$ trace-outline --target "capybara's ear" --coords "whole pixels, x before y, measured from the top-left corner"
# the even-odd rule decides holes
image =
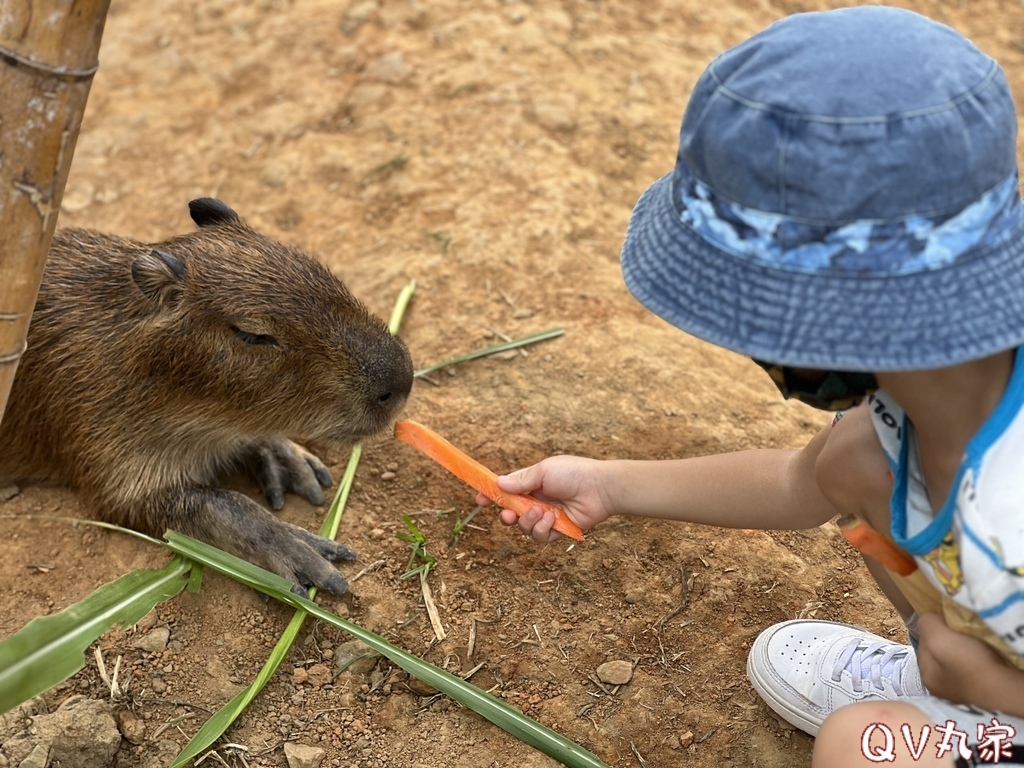
[[[200,227],[215,226],[221,224],[240,221],[237,213],[223,202],[213,198],[200,198],[190,201],[189,206],[190,214],[195,223]]]
[[[153,303],[164,308],[172,308],[178,303],[183,292],[186,270],[184,263],[174,255],[166,251],[155,249],[148,253],[140,256],[132,263],[131,272],[133,280],[143,294]]]

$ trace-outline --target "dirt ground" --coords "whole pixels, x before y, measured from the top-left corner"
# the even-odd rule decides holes
[[[748,361],[685,336],[645,311],[623,288],[617,255],[633,203],[646,186],[672,167],[686,94],[711,57],[785,14],[842,5],[821,0],[650,0],[646,2],[458,0],[114,0],[60,221],[154,241],[191,227],[185,203],[198,196],[220,196],[255,226],[317,254],[382,317],[410,278],[419,286],[401,332],[420,367],[511,337],[562,326],[566,335],[519,353],[464,364],[417,383],[406,414],[432,426],[497,470],[510,470],[562,451],[597,457],[669,458],[757,447],[799,448],[828,417],[780,399],[766,376]],[[902,626],[832,526],[806,532],[727,532],[698,526],[617,518],[591,532],[584,543],[536,546],[483,510],[452,545],[454,523],[473,509],[473,494],[409,448],[384,437],[368,442],[339,536],[362,556],[343,570],[353,582],[352,595],[323,604],[455,673],[481,666],[471,680],[601,756],[611,766],[791,766],[808,764],[812,741],[774,718],[744,676],[747,650],[759,631],[781,619],[808,616],[853,622],[902,640]],[[295,652],[206,765],[285,766],[284,741],[323,748],[326,766],[373,768],[555,765],[460,706],[409,684],[386,660],[361,660],[340,674],[336,664],[351,651],[345,633],[309,622]],[[118,766],[164,766],[209,714],[252,679],[291,613],[224,579],[208,574],[202,591],[163,604],[137,628],[108,634],[98,643],[109,663],[120,656],[128,695],[113,704],[133,735],[118,754]],[[127,537],[61,522],[3,519],[0,638],[34,618],[61,609],[129,570],[166,561],[165,554]],[[900,2],[959,29],[1002,62],[1024,105],[1024,7],[1015,0]],[[436,641],[415,579],[402,580],[410,549],[396,537],[403,513],[413,514],[439,564],[429,579],[448,638]],[[0,513],[89,516],[72,492],[26,486]],[[46,695],[51,708],[74,693],[107,698],[91,652],[84,671]],[[634,664],[632,682],[617,689],[593,683],[596,667],[609,659]],[[324,511],[292,497],[282,515],[315,530]],[[162,651],[139,650],[135,642],[165,628],[170,638]],[[334,445],[325,457],[340,479],[349,450]]]

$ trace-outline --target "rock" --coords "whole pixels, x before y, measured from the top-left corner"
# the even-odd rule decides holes
[[[544,100],[537,101],[533,105],[533,114],[536,121],[541,127],[554,132],[572,132],[577,126],[577,101],[571,94],[551,95]]]
[[[413,73],[414,68],[406,62],[402,51],[396,51],[385,55],[368,65],[364,73],[365,79],[386,83],[390,85],[400,85],[409,80]]]
[[[162,652],[166,647],[171,633],[167,627],[156,627],[146,634],[138,638],[133,643],[131,647],[148,652],[157,653]]]
[[[20,494],[20,488],[15,484],[8,484],[0,488],[0,503],[6,502]]]
[[[311,666],[307,669],[308,679],[314,688],[319,688],[332,682],[332,672],[328,667],[322,664],[316,664]]]
[[[3,753],[13,765],[43,768],[51,764],[63,768],[109,768],[121,742],[121,736],[105,702],[75,696],[64,702],[54,713],[35,716],[26,730],[6,740],[3,745]]]
[[[42,744],[37,744],[30,754],[20,763],[19,768],[49,768],[50,764],[50,751],[49,747]]]
[[[597,669],[597,676],[603,682],[610,685],[622,685],[626,684],[631,680],[633,671],[633,666],[629,661],[621,660],[616,660],[601,664]]]
[[[284,752],[289,768],[319,768],[325,756],[325,751],[321,748],[302,745],[289,742],[285,742],[284,747]]]
[[[354,676],[367,676],[376,665],[379,655],[371,650],[362,642],[354,640],[339,644],[334,650],[334,664],[338,672],[347,672]]]
[[[140,745],[144,743],[146,739],[144,721],[133,712],[126,709],[122,709],[117,712],[116,717],[119,729],[124,738],[134,745]]]
[[[688,730],[684,733],[679,735],[678,739],[679,741],[679,745],[684,748],[688,747],[694,743],[694,736],[693,732]]]
[[[61,211],[68,213],[76,213],[84,210],[92,203],[95,192],[93,185],[87,182],[83,182],[66,189],[61,202]]]
[[[407,680],[406,684],[410,691],[419,696],[426,697],[433,696],[439,693],[437,688],[411,675]]]

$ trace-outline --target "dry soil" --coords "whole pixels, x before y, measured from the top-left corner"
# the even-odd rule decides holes
[[[786,14],[841,5],[823,0],[528,1],[114,0],[60,221],[154,241],[191,227],[185,203],[198,196],[220,196],[255,226],[317,254],[383,317],[409,279],[419,286],[401,332],[420,366],[526,333],[562,326],[566,335],[523,352],[464,364],[417,383],[406,414],[429,424],[497,470],[510,470],[560,451],[599,457],[669,458],[759,447],[797,448],[828,421],[823,414],[783,401],[753,363],[683,335],[642,309],[623,288],[617,256],[632,205],[645,187],[673,167],[681,112],[694,81],[713,56]],[[362,556],[346,568],[353,592],[324,604],[456,673],[478,668],[471,680],[619,766],[795,766],[808,764],[812,741],[774,718],[745,680],[745,654],[759,631],[779,620],[808,616],[852,622],[901,640],[902,625],[832,526],[806,532],[732,532],[691,525],[617,518],[593,531],[584,543],[536,546],[483,511],[454,543],[454,522],[473,510],[473,495],[462,484],[405,446],[384,438],[368,442],[339,536]],[[546,766],[555,764],[460,706],[411,684],[385,660],[363,659],[339,674],[337,663],[351,651],[345,633],[310,622],[285,665],[206,765],[285,766],[285,740],[325,749],[324,765],[368,768]],[[140,626],[110,633],[97,643],[110,664],[119,656],[128,694],[112,704],[133,737],[118,753],[119,766],[162,765],[216,708],[251,680],[291,614],[228,580],[208,575],[203,590],[163,604]],[[128,570],[163,562],[167,555],[125,536],[57,521],[2,519],[0,638],[11,634],[33,617],[57,611]],[[956,27],[1001,61],[1024,104],[1024,6],[1012,0],[899,2]],[[439,562],[429,580],[447,637],[436,641],[416,579],[402,580],[410,550],[399,538],[403,514],[413,515]],[[30,486],[0,507],[2,515],[90,515],[71,491]],[[108,698],[91,652],[84,670],[46,695],[51,708],[74,693]],[[634,664],[631,683],[617,688],[595,684],[595,669],[609,659]],[[292,497],[282,515],[315,529],[324,511]],[[325,457],[340,478],[349,452],[330,446]],[[136,649],[139,639],[160,639],[168,631],[162,651]]]

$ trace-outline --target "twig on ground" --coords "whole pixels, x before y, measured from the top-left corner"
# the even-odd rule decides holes
[[[380,559],[368,565],[355,575],[350,581],[354,582],[360,579],[364,575],[381,567],[386,564],[386,560]]]
[[[630,744],[631,750],[642,768],[647,768],[650,766],[648,762],[641,754],[638,750],[634,742],[631,741]]]
[[[420,576],[421,590],[428,615],[437,640],[444,640],[447,636],[440,618],[439,613],[433,599],[427,580],[427,574],[425,570],[420,570]]]
[[[689,588],[688,581],[688,575],[685,564],[680,564],[680,579],[681,591],[679,603],[676,608],[671,611],[659,620],[658,629],[660,633],[665,623],[683,611],[687,605]]]
[[[610,696],[614,693],[607,688],[594,674],[588,674],[587,676],[589,680],[597,686],[601,691]]]

